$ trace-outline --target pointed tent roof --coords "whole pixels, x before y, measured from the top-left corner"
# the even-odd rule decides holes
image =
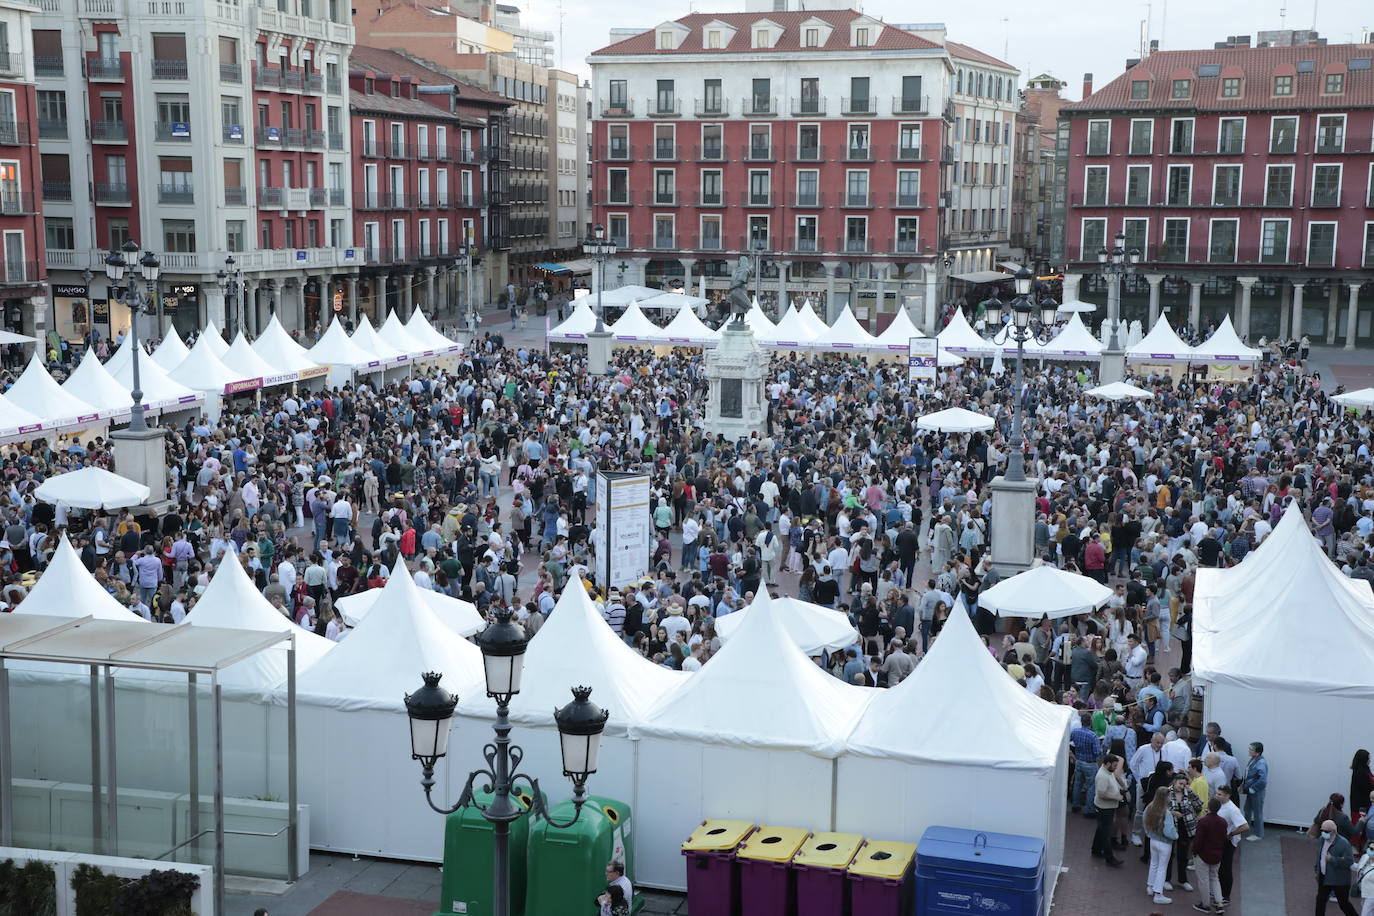
[[[1052,357],[1064,357],[1088,359],[1100,359],[1103,347],[1082,322],[1080,314],[1075,312],[1056,336],[1042,348],[1045,355]]]
[[[1290,507],[1260,549],[1266,558],[1281,557],[1283,562],[1241,564],[1230,573],[1233,581],[1244,566],[1243,578],[1220,590],[1208,587],[1203,601],[1195,601],[1194,630],[1194,671],[1200,679],[1213,683],[1224,682],[1251,688],[1274,685],[1297,691],[1361,698],[1374,698],[1374,684],[1367,675],[1374,662],[1374,595],[1367,580],[1345,577],[1324,554],[1297,509]],[[1293,646],[1321,645],[1321,652],[1294,652]]]
[[[662,329],[653,323],[642,311],[637,302],[632,302],[625,310],[619,319],[608,328],[614,340],[628,342],[649,342],[662,335]]]
[[[351,338],[364,352],[371,354],[371,360],[378,360],[385,365],[391,365],[409,360],[409,353],[392,345],[381,338],[366,316],[360,316],[358,324]]]
[[[1045,702],[1023,688],[991,657],[976,634],[961,598],[938,637],[911,675],[895,688],[879,691],[857,723],[844,752],[864,756],[1009,769],[1053,769],[1065,745],[1065,737],[1074,713],[1069,708]]]
[[[968,322],[961,309],[956,308],[947,326],[936,335],[941,349],[961,353],[968,353],[978,355],[990,355],[995,352],[996,347],[977,333]]]
[[[709,304],[709,299],[678,292],[664,292],[642,300],[640,306],[664,309],[685,309],[694,310]]]
[[[805,327],[811,331],[813,336],[818,336],[824,332],[828,327],[823,319],[816,313],[810,300],[807,300],[798,311]]]
[[[483,679],[483,662],[478,648],[452,632],[428,609],[404,564],[398,564],[374,609],[347,637],[298,679],[298,695],[313,698],[315,703],[344,710],[375,709],[402,711],[404,695],[419,686],[419,672],[438,671],[445,675],[445,687],[462,696],[468,686]]]
[[[664,328],[658,330],[656,339],[663,342],[675,344],[687,344],[698,346],[718,343],[721,333],[706,326],[691,308],[681,308]]]
[[[43,426],[43,420],[13,403],[4,395],[0,395],[0,436],[9,436],[17,433],[21,430],[28,432],[38,432]]]
[[[378,333],[382,340],[413,357],[420,357],[432,354],[433,348],[427,344],[416,339],[407,331],[399,316],[398,312],[392,311],[383,323]]]
[[[189,351],[174,328],[169,328],[167,333],[162,342],[155,350],[152,355],[152,359],[166,371],[170,373],[189,355]]]
[[[139,361],[139,384],[143,393],[143,404],[148,410],[188,405],[203,401],[203,393],[195,391],[176,381],[140,346],[136,350]],[[133,349],[131,338],[126,337],[125,342],[104,367],[120,386],[130,392],[133,387]]]
[[[288,373],[307,373],[320,368],[318,363],[313,360],[306,349],[291,338],[279,321],[276,315],[272,315],[267,326],[252,345],[252,349],[279,374]]]
[[[216,326],[213,321],[209,321],[197,339],[197,344],[204,340],[214,354],[222,359],[229,348],[220,331]],[[194,345],[191,352],[195,352]]]
[[[776,327],[760,307],[758,300],[754,299],[750,308],[744,318],[746,324],[754,331],[756,338],[762,341],[776,339],[775,331]]]
[[[612,289],[603,289],[600,294],[603,307],[628,307],[631,303],[646,300],[662,295],[664,291],[639,285],[627,285]],[[590,302],[595,302],[597,294],[593,291],[589,297]]]
[[[58,617],[70,617],[75,613],[102,619],[147,623],[142,617],[122,605],[99,585],[82,564],[65,533],[59,541],[48,566],[25,598],[15,609],[16,613],[39,614]]]
[[[962,407],[952,407],[918,417],[917,429],[951,433],[965,433],[990,430],[996,425],[994,419]]]
[[[420,598],[437,616],[442,623],[460,637],[471,636],[485,627],[486,621],[474,605],[469,602],[416,586],[416,592]],[[385,593],[385,585],[341,598],[336,602],[336,607],[350,627],[356,627],[368,616]]]
[[[891,351],[906,353],[909,349],[910,338],[923,338],[928,337],[918,329],[912,321],[907,308],[898,308],[891,323],[876,338],[876,343]]]
[[[593,701],[611,713],[610,725],[618,733],[642,723],[649,708],[695,675],[686,675],[652,663],[618,639],[593,605],[579,576],[572,576],[553,611],[527,647],[521,693],[512,700],[510,714],[513,721],[550,725],[549,711],[570,701],[569,688],[575,684],[593,687]],[[479,691],[460,698],[459,712],[466,714],[494,715],[494,702]]]
[[[818,336],[803,318],[794,305],[790,305],[770,335],[770,343],[780,347],[809,347]]]
[[[5,393],[11,404],[41,419],[45,426],[67,426],[99,418],[99,412],[97,408],[63,389],[49,374],[43,364],[39,352],[42,348],[35,348],[35,353],[22,374]]]
[[[229,385],[246,380],[243,376],[224,363],[211,340],[217,340],[223,345],[216,332],[201,335],[190,351],[187,359],[168,374],[172,379],[194,390],[224,393]],[[229,352],[226,345],[223,352]]]
[[[278,632],[295,632],[298,675],[309,669],[335,647],[335,643],[297,626],[273,608],[256,588],[235,557],[230,556],[217,569],[204,593],[181,624]],[[220,681],[228,686],[270,689],[284,683],[288,674],[284,647],[257,654],[224,670]]]
[[[282,373],[263,359],[252,347],[240,330],[235,337],[227,352],[221,359],[231,371],[238,374],[243,381],[260,379],[263,386],[288,383],[297,380],[298,376],[295,372]]]
[[[1236,333],[1228,314],[1211,336],[1205,341],[1193,348],[1194,356],[1208,361],[1227,362],[1257,362],[1263,355],[1260,350],[1245,346]]]
[[[1147,335],[1138,343],[1125,349],[1126,358],[1133,360],[1144,360],[1185,361],[1192,358],[1193,349],[1187,345],[1177,336],[1165,315],[1161,314]]]
[[[596,322],[596,316],[591,304],[592,297],[582,297],[575,302],[572,312],[564,321],[550,330],[548,337],[552,340],[561,340],[582,339],[595,330]]]
[[[365,366],[374,358],[349,337],[338,317],[335,316],[322,336],[309,351],[310,358],[321,365]]]
[[[1117,381],[1086,390],[1084,393],[1089,396],[1112,401],[1127,399],[1153,399],[1154,395],[1151,391],[1122,381]]]
[[[94,348],[88,348],[77,367],[62,385],[64,390],[97,409],[102,417],[128,414],[132,408],[132,399],[129,389],[122,387],[95,355]]]
[[[1374,406],[1374,387],[1367,387],[1332,396],[1332,400],[1344,407],[1358,409],[1366,409]]]
[[[822,757],[833,757],[841,752],[853,724],[878,692],[843,683],[820,668],[793,644],[770,599],[760,597],[751,607],[750,614],[718,653],[676,690],[663,697],[648,710],[645,723],[634,730],[638,736],[681,739],[731,745],[800,750]]]
[[[404,326],[407,332],[416,340],[438,351],[454,352],[462,349],[462,344],[458,341],[446,337],[431,324],[421,309],[417,307]]]
[[[771,602],[789,638],[806,655],[813,656],[825,651],[836,651],[858,642],[858,634],[845,614],[821,606],[791,598],[769,598],[759,593]],[[716,618],[715,630],[723,642],[729,641],[744,622],[760,599],[756,599],[748,608]]]

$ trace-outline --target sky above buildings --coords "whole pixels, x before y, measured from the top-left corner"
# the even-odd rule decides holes
[[[1316,30],[1333,44],[1359,41],[1363,29],[1374,28],[1374,4],[1361,0],[1160,0],[1149,2],[1105,3],[1100,0],[1050,0],[1040,3],[982,0],[961,4],[912,3],[907,0],[866,0],[863,11],[892,23],[944,21],[951,37],[999,57],[1004,55],[1028,77],[1047,72],[1069,83],[1066,96],[1078,99],[1084,72],[1093,72],[1098,87],[1121,73],[1126,59],[1139,56],[1143,36],[1160,39],[1164,49],[1206,48],[1228,36],[1281,28],[1311,29],[1315,16]],[[693,12],[730,12],[743,10],[742,0],[513,0],[520,8],[527,27],[548,29],[561,37],[556,59],[563,68],[586,76],[591,73],[584,60],[590,52],[607,44],[611,27],[648,28]]]

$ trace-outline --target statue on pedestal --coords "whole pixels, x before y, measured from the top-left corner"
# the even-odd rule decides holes
[[[741,256],[732,275],[729,297],[732,314],[736,322],[743,323],[745,314],[750,310],[751,302],[747,288],[753,272],[749,258]]]

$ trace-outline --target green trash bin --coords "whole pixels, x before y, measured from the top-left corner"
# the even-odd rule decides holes
[[[493,827],[476,807],[467,807],[449,815],[446,820],[441,906],[434,916],[493,916],[494,856]],[[524,914],[528,840],[530,828],[529,808],[533,799],[523,790],[513,796],[527,813],[510,824],[509,860],[510,864],[510,891],[512,914]],[[489,804],[493,795],[474,788],[474,800],[483,805]]]
[[[576,823],[567,828],[554,827],[545,819],[536,819],[530,827],[525,916],[566,916],[583,913],[594,914],[596,898],[606,889],[605,867],[612,860],[623,861],[627,875],[633,885],[635,876],[631,841],[631,811],[628,805],[609,798],[589,796]],[[572,817],[574,809],[571,799],[557,804],[549,813],[553,821],[564,822]],[[632,912],[638,912],[645,903],[636,891]]]

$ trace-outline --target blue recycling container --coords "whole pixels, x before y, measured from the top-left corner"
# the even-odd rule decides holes
[[[933,826],[926,830],[917,846],[916,880],[917,912],[931,916],[948,914],[996,913],[1000,916],[1043,916],[1045,904],[1045,843],[1037,838],[957,828]]]

